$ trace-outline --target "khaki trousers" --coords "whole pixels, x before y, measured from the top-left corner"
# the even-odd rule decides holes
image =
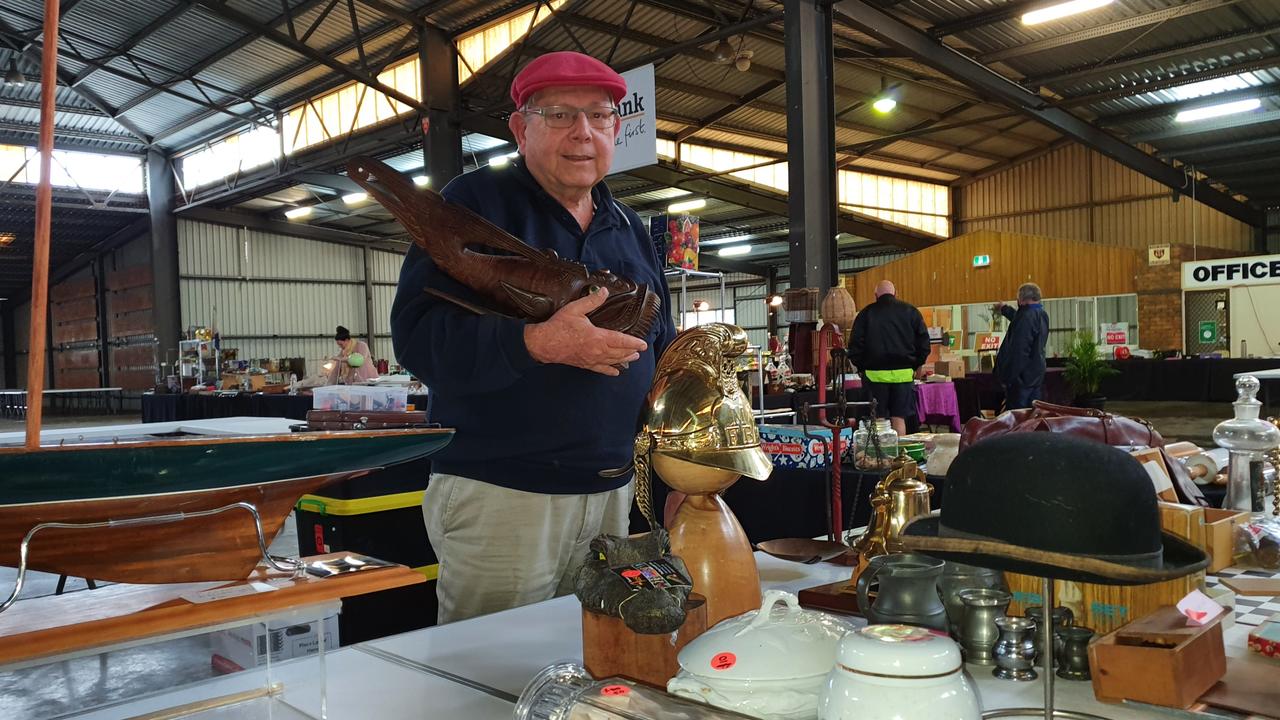
[[[518,491],[455,475],[432,473],[423,501],[423,513],[429,539],[441,566],[437,586],[439,625],[546,600],[572,592],[574,577],[584,560],[591,540],[600,534],[628,535],[633,483],[611,491],[586,495],[556,495]]]

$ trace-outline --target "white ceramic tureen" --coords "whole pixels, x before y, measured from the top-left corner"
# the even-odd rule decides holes
[[[693,641],[679,653],[680,672],[667,685],[668,692],[766,720],[814,720],[817,716],[818,697],[834,664],[839,640],[853,629],[852,624],[829,614],[802,609],[794,594],[770,589],[765,593],[761,608],[720,622]]]
[[[837,662],[821,695],[819,714],[820,720],[981,720],[982,709],[975,685],[964,669],[959,648],[947,635],[921,627],[885,624],[868,626],[848,634],[840,643]]]

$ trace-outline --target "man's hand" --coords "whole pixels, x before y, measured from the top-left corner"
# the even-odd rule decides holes
[[[647,349],[647,343],[630,335],[596,327],[586,316],[604,304],[608,296],[607,289],[599,288],[594,292],[564,306],[544,322],[525,325],[524,340],[529,353],[538,362],[570,365],[610,376],[619,376],[619,370],[613,365],[624,364],[639,359],[639,353]]]

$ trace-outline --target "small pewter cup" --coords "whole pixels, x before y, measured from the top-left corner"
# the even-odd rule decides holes
[[[1000,679],[1019,681],[1033,681],[1039,676],[1034,668],[1035,648],[1034,622],[1026,618],[1012,617],[1005,616],[994,620],[1000,631],[999,638],[994,647],[993,653],[997,666],[993,671],[993,676]]]
[[[964,613],[959,631],[959,638],[965,661],[980,665],[992,665],[996,662],[992,656],[992,650],[1000,634],[995,619],[1004,616],[1007,607],[1011,601],[1011,594],[1000,589],[984,588],[961,590],[959,597],[963,603]]]
[[[1079,626],[1070,626],[1057,630],[1055,638],[1061,642],[1061,647],[1057,649],[1057,676],[1069,680],[1091,680],[1088,652],[1088,645],[1094,634],[1093,630]]]
[[[1027,606],[1024,612],[1025,617],[1036,623],[1035,638],[1037,657],[1037,664],[1042,667],[1050,668],[1054,666],[1054,659],[1041,657],[1041,650],[1044,646],[1043,606]],[[1056,631],[1074,624],[1074,614],[1069,608],[1062,606],[1057,606],[1052,611],[1054,635],[1054,656],[1058,654],[1061,642],[1056,635]]]

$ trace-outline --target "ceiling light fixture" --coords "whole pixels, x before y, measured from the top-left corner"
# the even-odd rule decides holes
[[[713,50],[713,61],[718,64],[728,64],[734,61],[736,55],[735,50],[732,45],[727,39],[721,39],[717,44]]]
[[[744,255],[750,253],[753,247],[749,245],[737,245],[723,248],[718,251],[718,255],[724,257]]]
[[[699,198],[699,199],[684,201],[669,205],[667,209],[668,213],[679,213],[703,208],[706,204],[706,198]]]
[[[778,294],[774,294],[768,298],[768,305],[772,307],[777,307],[782,305],[783,301],[782,295]]]
[[[507,166],[511,159],[505,154],[490,158],[488,164],[490,167],[499,168]]]
[[[1033,25],[1051,21],[1110,5],[1115,0],[1069,0],[1069,1],[1034,10],[1023,14],[1021,20],[1024,25]]]
[[[425,187],[429,186],[430,182],[429,176],[425,175],[417,175],[412,178],[414,185],[418,187]]]
[[[710,309],[710,303],[705,300],[697,300],[692,303],[693,310],[700,312],[704,312]]]
[[[347,194],[342,197],[343,202],[347,205],[353,205],[365,202],[368,200],[368,194],[365,192],[356,192]]]
[[[1175,122],[1191,122],[1228,115],[1241,113],[1255,110],[1261,107],[1261,100],[1256,98],[1219,104],[1187,110],[1178,113],[1175,117]]]
[[[285,217],[291,220],[303,218],[309,216],[313,211],[312,206],[301,206],[285,211]]]
[[[897,106],[897,101],[889,97],[882,97],[875,100],[872,106],[877,112],[884,113],[890,112]]]
[[[26,84],[27,80],[19,68],[14,58],[11,57],[8,70],[4,77],[4,84],[8,86],[21,86]]]

